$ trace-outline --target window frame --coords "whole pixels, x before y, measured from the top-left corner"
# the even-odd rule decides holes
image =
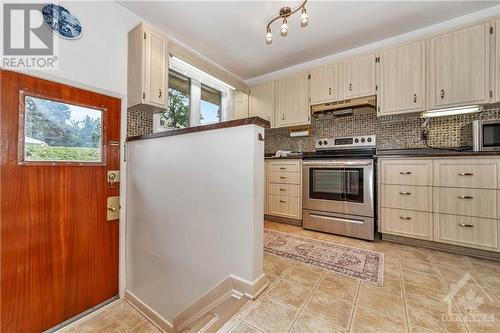
[[[107,138],[107,109],[103,107],[100,108],[92,105],[71,101],[48,95],[33,92],[21,89],[19,92],[19,107],[18,140],[18,165],[27,166],[107,166],[107,144],[106,146]],[[100,142],[101,156],[100,161],[74,161],[52,160],[31,161],[25,159],[25,153],[26,114],[25,103],[26,97],[31,97],[82,107],[96,110],[101,112],[101,137]]]
[[[188,124],[187,128],[191,127],[192,117],[191,113],[192,103],[192,97],[191,99],[192,93],[192,80],[190,77],[178,72],[173,69],[169,68],[168,73],[172,72],[180,76],[188,78],[189,84],[188,104],[189,109]],[[161,122],[161,113],[166,112],[164,111],[154,115],[153,120],[153,129],[157,128],[161,128],[163,132],[164,131],[175,130],[179,128],[170,128],[162,125]],[[167,110],[169,101],[168,97],[170,92],[170,88],[168,85],[167,90]],[[170,80],[167,81],[170,82]],[[175,90],[177,89],[172,89]]]

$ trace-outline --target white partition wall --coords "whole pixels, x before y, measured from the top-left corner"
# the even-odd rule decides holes
[[[178,314],[230,275],[251,284],[261,278],[263,273],[263,208],[264,186],[264,142],[258,140],[258,133],[264,134],[264,129],[254,124],[166,137],[128,142],[126,255],[127,271],[127,290],[152,310],[171,323]]]

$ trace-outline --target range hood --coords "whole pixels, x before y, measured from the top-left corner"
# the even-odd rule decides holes
[[[363,97],[339,101],[320,104],[312,105],[311,108],[312,113],[328,112],[332,112],[337,115],[345,115],[360,114],[371,113],[376,112],[376,96],[366,96],[368,97]]]

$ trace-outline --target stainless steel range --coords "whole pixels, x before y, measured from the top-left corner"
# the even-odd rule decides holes
[[[320,139],[316,144],[316,152],[305,157],[303,163],[303,224],[304,228],[370,240],[374,240],[375,231],[374,220],[374,158],[376,143],[376,137],[372,136],[364,136]]]

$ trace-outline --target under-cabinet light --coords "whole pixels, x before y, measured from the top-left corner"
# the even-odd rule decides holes
[[[435,117],[448,116],[466,114],[481,112],[482,111],[480,106],[478,105],[472,105],[470,106],[456,107],[448,108],[433,110],[426,111],[421,114],[422,119],[423,118],[430,118]]]

